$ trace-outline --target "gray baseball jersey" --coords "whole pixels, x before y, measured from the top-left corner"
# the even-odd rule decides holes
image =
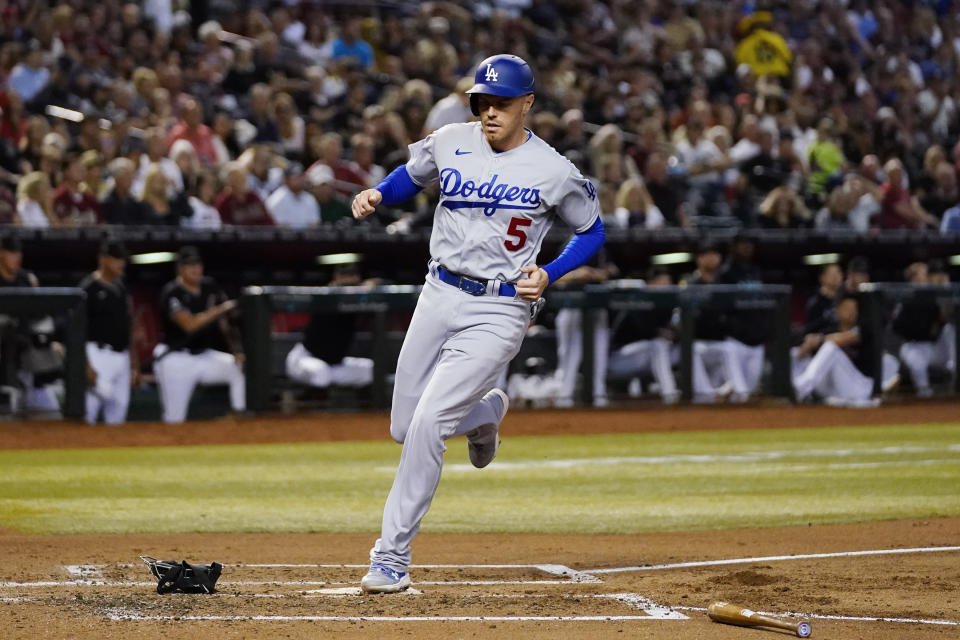
[[[423,187],[439,182],[440,198],[435,214],[430,248],[432,257],[450,271],[477,278],[514,282],[522,276],[520,267],[535,263],[544,237],[558,216],[577,232],[589,230],[599,216],[599,204],[595,187],[574,165],[545,142],[531,133],[524,144],[504,152],[494,152],[485,140],[480,122],[449,124],[410,146],[410,159],[406,166],[412,181]]]

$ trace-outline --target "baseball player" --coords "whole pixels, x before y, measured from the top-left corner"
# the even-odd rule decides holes
[[[396,476],[384,508],[381,536],[371,551],[371,567],[360,583],[365,592],[397,592],[409,587],[410,545],[431,502],[440,478],[446,439],[466,434],[471,462],[480,469],[492,461],[499,445],[498,427],[509,406],[506,394],[493,385],[506,364],[518,353],[525,331],[547,285],[585,263],[600,247],[605,239],[595,186],[568,161],[522,125],[534,102],[534,77],[528,65],[518,56],[498,54],[479,63],[473,88],[469,89],[471,109],[480,122],[447,124],[409,147],[410,161],[393,171],[378,187],[360,192],[352,203],[354,218],[368,217],[380,203],[389,205],[408,199],[428,185],[439,183],[439,202],[435,210],[428,274],[399,356],[391,415],[391,436],[403,446]],[[535,263],[543,238],[558,216],[578,233],[555,261],[542,267]]]
[[[83,279],[78,286],[87,293],[87,376],[90,387],[86,394],[86,419],[89,424],[96,424],[102,408],[104,423],[112,425],[125,423],[130,397],[131,384],[137,380],[139,370],[135,357],[131,357],[132,303],[123,281],[127,252],[123,244],[117,241],[105,240],[100,247],[98,269]]]
[[[934,301],[915,302],[908,301],[898,305],[894,313],[892,328],[895,334],[904,340],[899,351],[900,359],[910,372],[912,382],[919,397],[930,397],[933,393],[930,385],[928,369],[932,364],[942,366],[949,362],[945,357],[935,358],[935,354],[942,351],[937,349],[938,343],[942,343],[943,328],[941,307]],[[911,284],[929,284],[928,267],[924,262],[916,262],[909,265],[905,271],[906,280]]]
[[[228,300],[212,278],[204,277],[201,258],[195,247],[185,246],[179,251],[177,259],[177,277],[165,286],[160,295],[160,305],[163,322],[163,338],[153,351],[154,362],[153,367],[160,390],[164,423],[180,423],[186,419],[190,398],[197,384],[229,384],[231,408],[237,413],[245,410],[245,379],[242,368],[242,354],[237,337],[226,324],[225,315],[236,307],[236,300]]]
[[[322,388],[332,385],[363,387],[372,384],[374,362],[369,358],[346,356],[353,341],[356,322],[356,313],[312,313],[305,329],[303,340],[294,346],[285,358],[285,370],[289,378],[307,385]],[[337,269],[329,286],[353,286],[361,284],[360,273],[354,265],[347,265]]]
[[[623,312],[615,319],[613,325],[613,341],[615,348],[609,358],[609,374],[622,378],[650,374],[659,386],[662,400],[666,404],[675,404],[680,397],[672,367],[679,362],[679,351],[674,349],[672,324],[673,310],[668,308],[658,308],[648,312]],[[652,269],[646,283],[650,288],[672,285],[670,273],[662,267]]]
[[[558,311],[555,322],[557,349],[557,367],[555,378],[558,389],[555,405],[559,407],[572,407],[574,403],[573,397],[577,378],[583,356],[583,333],[582,329],[583,309],[565,308]],[[609,314],[605,308],[594,311],[593,406],[603,407],[608,405],[606,380],[607,372],[607,361],[610,343]],[[606,267],[583,266],[566,275],[561,281],[564,286],[572,288],[582,283],[607,281],[616,268],[613,264]]]
[[[815,392],[829,404],[844,406],[875,406],[880,400],[872,397],[873,389],[871,339],[864,340],[858,322],[858,302],[854,293],[844,291],[838,298],[836,311],[838,322],[834,332],[808,335],[802,350],[816,352],[802,372],[794,376],[793,380],[797,401],[801,402]],[[884,390],[890,389],[898,378],[897,371],[900,363],[891,355],[884,352],[882,361],[883,383]]]

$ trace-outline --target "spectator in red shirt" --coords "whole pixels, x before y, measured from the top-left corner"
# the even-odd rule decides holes
[[[224,225],[267,225],[272,226],[274,222],[263,202],[256,193],[248,188],[248,172],[245,166],[236,161],[227,164],[225,171],[225,187],[217,197],[215,205]]]
[[[183,101],[181,109],[181,120],[172,128],[167,137],[167,151],[178,139],[184,139],[190,142],[193,146],[201,163],[208,166],[216,163],[217,156],[211,131],[202,121],[202,110],[197,101],[192,98],[188,98]]]
[[[902,163],[895,158],[888,161],[884,166],[884,171],[887,177],[887,182],[880,187],[884,197],[881,203],[881,211],[876,220],[876,225],[882,229],[920,229],[927,225],[937,225],[938,221],[924,210],[917,197],[911,195],[910,191],[903,186],[904,170]]]
[[[311,142],[317,145],[319,159],[310,168],[323,164],[331,168],[333,172],[335,181],[334,185],[337,191],[345,195],[352,195],[366,186],[364,177],[351,167],[349,162],[342,160],[342,137],[336,133],[326,133]],[[350,187],[356,185],[355,189]]]
[[[73,153],[67,155],[63,177],[63,181],[55,191],[53,197],[53,213],[51,222],[57,226],[88,226],[100,224],[102,220],[100,205],[96,197],[89,193],[81,191],[80,185],[86,176],[86,168],[79,153]]]
[[[19,145],[26,133],[27,123],[23,102],[19,95],[12,91],[8,91],[0,96],[0,110],[2,110],[2,117],[0,117],[0,135],[9,140],[14,146]]]

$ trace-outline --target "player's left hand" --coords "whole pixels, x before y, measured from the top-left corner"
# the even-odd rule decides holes
[[[540,298],[543,292],[549,283],[549,277],[546,271],[536,265],[528,265],[521,268],[521,272],[528,275],[526,277],[519,280],[516,285],[516,289],[520,298],[530,302],[534,302]]]

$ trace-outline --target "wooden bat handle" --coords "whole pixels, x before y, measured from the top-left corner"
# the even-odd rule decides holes
[[[809,637],[812,631],[809,622],[802,620],[786,620],[760,614],[746,608],[724,602],[711,602],[708,608],[708,615],[713,621],[742,626],[766,626],[791,631],[799,637]]]

